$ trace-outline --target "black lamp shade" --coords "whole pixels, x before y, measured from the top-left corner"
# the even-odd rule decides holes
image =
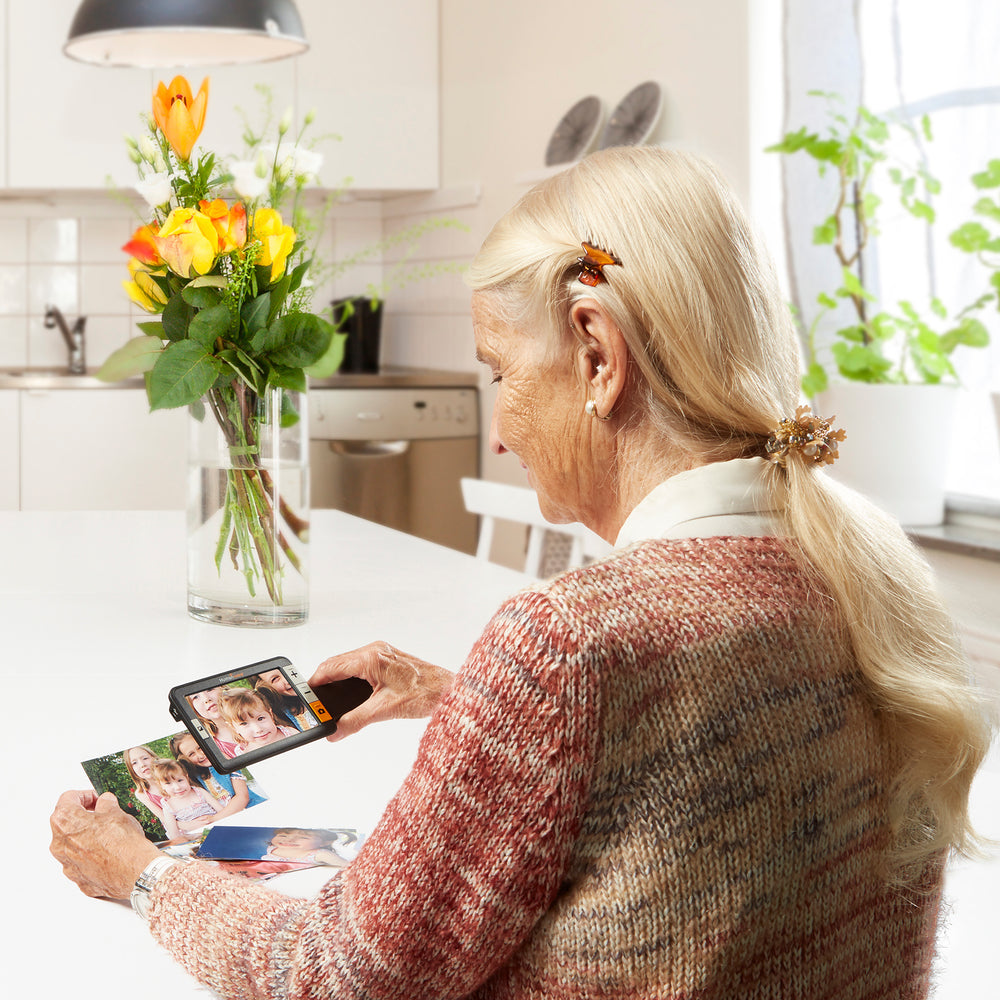
[[[274,60],[301,53],[307,49],[302,22],[293,0],[83,0],[75,14],[63,52],[72,59],[107,66],[129,66],[153,68],[220,65]]]

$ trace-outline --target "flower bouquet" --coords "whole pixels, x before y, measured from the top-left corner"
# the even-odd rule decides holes
[[[302,145],[302,133],[289,142],[290,114],[279,123],[277,144],[251,135],[251,159],[226,164],[210,152],[192,156],[205,119],[210,81],[204,80],[195,97],[186,79],[178,76],[168,85],[158,84],[146,135],[128,143],[140,177],[137,187],[152,209],[152,219],[138,228],[123,248],[130,256],[125,289],[136,304],[160,319],[139,323],[142,332],[109,357],[97,376],[111,381],[144,373],[151,410],[188,406],[193,418],[189,520],[189,611],[198,618],[239,624],[292,624],[307,615],[304,551],[308,541],[308,476],[305,396],[307,377],[332,375],[342,361],[343,339],[329,322],[306,310],[311,290],[306,278],[311,262],[300,235],[304,224],[298,196],[317,171],[319,156]],[[211,556],[216,582],[198,557],[206,532],[212,534]],[[286,222],[282,212],[289,196],[293,202]]]

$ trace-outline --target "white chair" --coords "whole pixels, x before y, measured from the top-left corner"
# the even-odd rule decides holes
[[[606,554],[611,548],[605,541],[581,524],[554,525],[547,521],[541,513],[535,492],[529,488],[465,477],[460,480],[466,510],[481,517],[476,557],[485,560],[489,559],[497,520],[506,520],[526,525],[529,530],[524,572],[537,578],[542,559],[544,535],[547,530],[569,535],[573,538],[568,569],[580,566],[589,558],[597,558]]]

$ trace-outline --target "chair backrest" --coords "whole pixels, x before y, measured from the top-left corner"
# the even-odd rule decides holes
[[[476,556],[485,560],[489,559],[497,519],[525,524],[529,530],[524,573],[538,577],[545,531],[554,531],[569,535],[573,538],[569,564],[570,568],[582,565],[586,559],[602,556],[612,549],[605,541],[581,524],[553,525],[542,515],[535,492],[530,488],[466,477],[460,480],[466,510],[480,516],[481,520]]]

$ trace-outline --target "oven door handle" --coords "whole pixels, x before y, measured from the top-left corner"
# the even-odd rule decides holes
[[[352,440],[328,440],[329,450],[336,454],[356,458],[374,460],[393,457],[404,454],[409,450],[410,440],[385,441],[375,440],[356,441]]]

